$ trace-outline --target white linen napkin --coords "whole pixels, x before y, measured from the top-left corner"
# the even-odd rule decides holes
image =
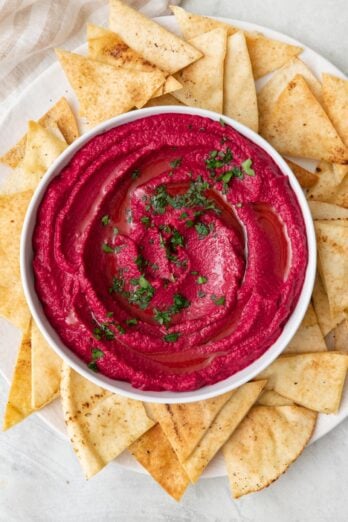
[[[53,49],[60,46],[72,50],[87,40],[85,34],[87,21],[106,26],[108,18],[108,0],[0,0],[0,117],[1,119],[25,87],[29,84],[56,59]],[[124,0],[129,4],[151,17],[168,14],[168,4],[179,4],[181,0]]]

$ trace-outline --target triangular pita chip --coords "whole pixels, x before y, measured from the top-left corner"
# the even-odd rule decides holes
[[[325,336],[333,329],[344,319],[344,313],[339,314],[333,319],[330,312],[328,297],[320,276],[318,273],[316,277],[312,298],[313,300],[313,304],[320,327],[323,334]]]
[[[88,52],[88,56],[92,59],[101,61],[116,66],[120,66],[132,70],[137,70],[141,72],[147,72],[160,71],[157,67],[146,60],[126,44],[116,33],[92,24],[87,24]],[[164,83],[154,95],[159,96],[179,89],[181,85],[173,76],[169,76]]]
[[[284,397],[276,392],[272,390],[266,390],[261,393],[256,403],[265,406],[279,406],[294,405],[293,401],[289,399]]]
[[[317,183],[318,179],[318,178],[317,174],[311,172],[305,169],[301,166],[287,159],[286,160],[286,161],[291,169],[292,171],[295,175],[302,188],[307,189],[311,188],[313,186]]]
[[[150,107],[168,105],[185,105],[175,98],[175,97],[170,94],[165,94],[158,97],[151,98],[144,107]]]
[[[72,143],[79,135],[77,123],[74,115],[66,99],[63,97],[45,114],[37,122],[48,130],[50,130],[57,125],[65,140],[68,144]],[[0,161],[8,165],[13,168],[17,167],[24,156],[26,145],[26,135],[24,135],[16,145],[0,158]]]
[[[6,195],[0,196],[0,315],[6,318],[16,326],[23,332],[27,332],[30,319],[30,313],[24,295],[21,282],[19,261],[20,243],[20,238],[24,217],[29,203],[32,196],[32,190],[11,195]]]
[[[296,56],[303,50],[299,47],[291,45],[275,40],[269,39],[258,33],[253,33],[245,32],[249,52],[255,80],[266,74],[277,69],[286,63],[291,57]],[[175,16],[183,35],[186,39],[190,39],[219,27],[225,28],[229,36],[234,34],[241,29],[223,22],[188,12],[177,6],[171,6],[171,9]]]
[[[348,226],[341,226],[346,222],[339,220],[332,220],[330,221],[315,221],[315,225],[317,237],[319,262],[319,267],[324,285],[328,295],[330,309],[332,317],[341,312],[348,314],[348,294],[347,290],[348,272]]]
[[[224,74],[224,90],[223,113],[245,125],[256,132],[258,131],[258,113],[256,92],[254,79],[249,55],[244,34],[243,32],[240,31],[227,38],[227,47]]]
[[[316,173],[318,176],[318,181],[314,186],[310,188],[307,195],[308,199],[313,200],[333,203],[348,208],[348,175],[340,184],[337,180],[337,176],[335,174],[335,168],[337,171],[337,167],[346,167],[344,166],[333,165],[323,161],[321,161],[316,168]]]
[[[285,355],[280,357],[275,361],[265,370],[259,374],[258,378],[267,379],[266,389],[271,389],[303,406],[316,411],[326,413],[333,413],[337,411],[339,407],[346,375],[348,364],[348,355],[342,353],[330,351],[316,353]]]
[[[34,410],[31,404],[31,355],[30,332],[30,324],[28,329],[23,335],[18,352],[9,392],[7,404],[5,410],[3,422],[3,430],[7,430],[15,425],[31,414]]]
[[[229,477],[232,496],[238,498],[246,494],[258,491],[268,486],[286,471],[301,453],[308,442],[314,430],[317,414],[314,412],[298,406],[277,406],[276,407],[258,406],[253,407],[248,415],[243,421],[223,448],[223,452]]]
[[[218,28],[190,40],[191,43],[204,54],[203,58],[189,66],[175,75],[176,79],[181,83],[183,87],[177,91],[173,92],[173,96],[187,105],[206,109],[221,113],[223,110],[223,92],[224,64],[226,49],[227,35],[224,29]]]
[[[109,21],[110,29],[119,35],[124,41],[124,42],[145,59],[152,63],[162,70],[172,74],[187,66],[197,60],[202,56],[200,52],[192,46],[154,21],[147,18],[139,12],[133,9],[119,0],[110,0],[110,12]]]
[[[348,151],[339,137],[327,115],[315,97],[302,75],[296,75],[282,92],[271,109],[267,117],[260,120],[260,133],[282,154],[322,160],[335,163],[348,163]]]
[[[333,335],[334,335],[335,349],[343,352],[348,353],[348,320],[346,319],[340,323],[334,330]]]
[[[35,190],[38,184],[47,170],[53,162],[63,151],[68,146],[59,130],[58,126],[54,122],[55,128],[53,133],[52,126],[50,130],[33,121],[28,121],[28,131],[26,137],[26,147],[24,156],[17,168],[11,175],[6,177],[4,184],[1,187],[2,193],[7,194],[29,190]]]
[[[348,209],[340,206],[324,202],[319,201],[309,200],[309,205],[313,219],[316,220],[341,220],[348,219]]]
[[[152,415],[160,424],[165,434],[181,462],[188,458],[204,435],[218,413],[234,392],[232,391],[210,399],[184,404],[167,404],[151,403],[150,408]]]
[[[228,439],[256,401],[267,381],[255,381],[247,383],[236,389],[236,391],[219,412],[206,432],[192,453],[182,464],[192,483],[196,482],[215,455]]]
[[[168,494],[178,501],[182,496],[190,482],[175,453],[159,424],[157,424],[145,433],[128,448],[130,452],[137,460],[151,475]]]
[[[287,347],[284,353],[304,353],[326,351],[327,349],[322,333],[320,329],[316,315],[312,305],[310,304],[299,328]]]
[[[84,57],[77,54],[61,50],[56,50],[57,55],[70,83],[74,89],[80,105],[79,109],[81,116],[85,116],[90,123],[96,124],[136,107],[140,108],[151,98],[153,94],[165,81],[164,74],[158,71],[148,72],[135,71],[114,66]]]
[[[323,94],[323,101],[326,111],[329,116],[342,140],[348,148],[348,80],[340,78],[327,74],[323,74],[322,77],[323,84],[322,88]],[[348,165],[334,165],[334,172],[337,183],[341,183],[348,174]]]
[[[47,343],[40,332],[34,321],[32,321],[31,332],[31,355],[32,387],[32,407],[37,410],[49,403],[59,395],[62,360],[52,349]]]
[[[63,363],[61,386],[61,393],[64,418],[71,443],[87,478],[92,477],[155,424],[148,418],[142,403],[107,391],[84,378]]]

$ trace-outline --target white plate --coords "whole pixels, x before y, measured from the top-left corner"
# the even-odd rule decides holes
[[[11,109],[0,123],[0,140],[1,146],[0,155],[13,145],[23,134],[26,130],[26,122],[30,119],[37,119],[48,110],[51,105],[64,95],[76,110],[77,108],[74,94],[58,62],[50,67],[25,89]],[[318,77],[324,71],[340,77],[345,78],[344,74],[324,58],[299,42],[280,33],[251,23],[242,22],[230,19],[220,19],[248,31],[255,31],[262,32],[265,36],[305,48],[301,58]],[[0,317],[0,371],[7,381],[10,381],[13,366],[20,337],[19,331]],[[330,431],[344,419],[348,416],[348,383],[347,383],[339,412],[335,415],[319,415],[317,425],[310,444]],[[67,437],[59,400],[52,403],[36,414],[46,423],[63,436]],[[205,478],[225,476],[226,472],[221,454],[219,454],[212,461],[202,475]],[[147,472],[125,451],[115,462],[129,469],[140,472]],[[174,17],[161,17],[157,21],[172,31],[177,32],[177,26]],[[0,179],[9,174],[9,169],[0,164]],[[86,52],[86,44],[79,47],[76,51],[82,53]],[[267,80],[263,78],[256,83],[258,87]]]

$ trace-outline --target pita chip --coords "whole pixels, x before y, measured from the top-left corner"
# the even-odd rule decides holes
[[[307,189],[311,188],[312,187],[317,183],[318,179],[318,178],[317,174],[311,172],[305,169],[301,166],[287,159],[285,159],[292,171],[295,175],[302,188]]]
[[[142,403],[107,391],[84,378],[63,363],[61,383],[61,394],[64,418],[72,446],[87,478],[92,477],[154,425],[153,421],[148,418]]]
[[[323,92],[323,101],[325,109],[327,113],[334,125],[343,142],[348,148],[348,81],[345,79],[339,78],[329,74],[322,74],[322,80],[323,84],[322,88]],[[348,165],[334,165],[333,169],[337,183],[341,183],[348,173]]]
[[[86,117],[90,123],[96,124],[127,111],[135,107],[140,108],[151,98],[154,93],[165,81],[165,75],[159,71],[142,72],[119,67],[115,67],[105,63],[62,50],[55,50],[66,75],[78,98],[80,115]]]
[[[337,314],[334,320],[331,316],[328,297],[320,276],[317,272],[312,298],[313,300],[313,304],[320,327],[323,334],[325,336],[341,322],[344,318],[344,313]]]
[[[19,261],[20,243],[20,238],[24,217],[29,203],[32,196],[32,191],[27,191],[9,195],[0,195],[0,315],[4,317],[11,322],[23,332],[27,332],[30,319],[30,313],[24,295],[21,282]]]
[[[260,133],[281,153],[285,155],[296,156],[327,161],[333,163],[348,163],[348,151],[338,135],[331,122],[304,79],[302,75],[296,75],[282,92],[265,118],[261,116]]]
[[[326,352],[284,355],[278,358],[257,377],[261,379],[267,379],[266,389],[275,391],[281,395],[294,401],[295,403],[316,411],[324,413],[336,413],[339,407],[348,366],[348,355],[339,352],[329,351]]]
[[[299,328],[283,353],[305,353],[326,351],[327,349],[322,333],[320,329],[316,315],[312,305],[310,304]]]
[[[316,173],[318,177],[318,182],[308,190],[307,196],[309,200],[328,202],[348,208],[348,176],[340,183],[337,182],[337,178],[335,174],[335,168],[339,166],[322,161],[321,160],[316,169]],[[344,165],[340,165],[340,167],[345,167]]]
[[[256,401],[267,381],[253,381],[245,384],[239,387],[219,412],[206,432],[192,453],[182,464],[192,483],[196,483],[204,470],[215,455],[228,439]]]
[[[88,56],[92,59],[101,61],[112,65],[142,72],[150,72],[157,71],[161,72],[157,67],[146,60],[126,44],[116,33],[92,24],[87,24],[88,52]],[[164,83],[154,95],[158,96],[164,94],[169,93],[180,88],[181,84],[172,76],[169,76]]]
[[[227,38],[227,48],[224,75],[224,92],[223,113],[245,125],[258,133],[258,113],[256,92],[254,79],[249,55],[244,34],[241,30]]]
[[[210,399],[190,403],[180,404],[165,404],[151,403],[150,410],[153,418],[160,423],[162,429],[178,457],[181,463],[188,458],[204,435],[221,409],[231,396],[233,395],[234,391],[232,391]]]
[[[319,268],[325,288],[327,292],[331,314],[333,318],[340,313],[348,314],[348,294],[347,290],[348,272],[348,220],[336,220],[326,221],[315,221],[315,226],[318,246]]]
[[[334,329],[333,333],[334,337],[335,349],[341,351],[345,353],[348,353],[348,320],[346,319],[345,319]]]
[[[159,424],[157,424],[145,433],[128,448],[130,452],[136,459],[150,474],[168,494],[178,501],[182,496],[190,482],[188,477],[181,465],[173,449]]]
[[[276,392],[272,390],[264,390],[259,397],[256,403],[257,404],[265,406],[279,406],[294,405],[293,401],[289,399],[284,397]]]
[[[166,29],[154,21],[147,18],[144,15],[118,0],[110,0],[110,12],[109,21],[110,29],[119,35],[125,43],[146,60],[152,63],[160,69],[172,74],[186,67],[190,64],[201,58],[202,54],[194,47]]]
[[[334,204],[318,201],[311,200],[309,202],[308,201],[312,216],[314,220],[348,220],[348,209]]]
[[[233,498],[238,498],[249,493],[258,491],[268,486],[286,471],[291,464],[297,459],[307,444],[312,435],[315,426],[317,413],[298,406],[288,405],[271,407],[259,405],[254,406],[223,448],[223,453],[227,468]]]
[[[182,103],[173,96],[170,94],[165,94],[160,96],[151,98],[146,104],[144,107],[162,106],[167,105],[174,105],[172,106],[179,105],[185,105]]]
[[[245,32],[254,78],[257,79],[277,69],[283,65],[291,58],[302,52],[302,48],[283,43],[279,41],[266,38],[262,34]],[[239,29],[226,23],[207,17],[191,13],[178,6],[170,6],[170,7],[176,18],[184,38],[188,40],[217,28],[224,28],[230,36],[236,33]]]
[[[31,355],[30,332],[30,325],[28,325],[28,329],[23,335],[19,349],[13,373],[8,397],[8,401],[6,405],[3,422],[3,430],[6,430],[12,427],[24,419],[34,411],[31,402]]]
[[[31,401],[33,409],[38,409],[46,405],[59,396],[62,360],[59,357],[46,342],[34,321],[32,321],[31,328],[31,378],[32,384],[31,397]]]
[[[65,142],[69,144],[73,142],[79,135],[78,125],[75,116],[66,99],[63,96],[53,107],[38,120],[38,123],[43,127],[50,130],[58,128]],[[23,159],[26,148],[26,141],[27,135],[24,135],[14,147],[12,148],[0,158],[0,162],[2,162],[13,168],[17,167]]]
[[[224,29],[218,28],[196,37],[189,42],[204,54],[203,58],[191,65],[187,67],[175,75],[176,79],[182,84],[182,88],[172,93],[175,98],[187,105],[206,109],[221,113],[223,108],[224,59],[225,61],[227,36]]]

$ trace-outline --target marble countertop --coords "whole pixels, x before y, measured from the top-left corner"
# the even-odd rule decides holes
[[[84,480],[78,463],[68,443],[34,415],[7,433],[0,434],[0,522],[79,522],[106,521],[197,522],[265,522],[271,520],[282,522],[342,522],[348,520],[347,486],[348,482],[348,419],[326,437],[307,448],[299,460],[272,486],[261,492],[235,501],[231,501],[227,478],[202,480],[194,487],[189,488],[180,504],[170,499],[151,478],[117,467],[107,468],[88,483]],[[249,21],[272,28],[298,39],[324,56],[347,73],[348,69],[346,26],[348,7],[345,0],[236,0],[187,0],[182,3],[188,10]],[[3,411],[8,388],[6,383],[0,378],[0,415]]]

